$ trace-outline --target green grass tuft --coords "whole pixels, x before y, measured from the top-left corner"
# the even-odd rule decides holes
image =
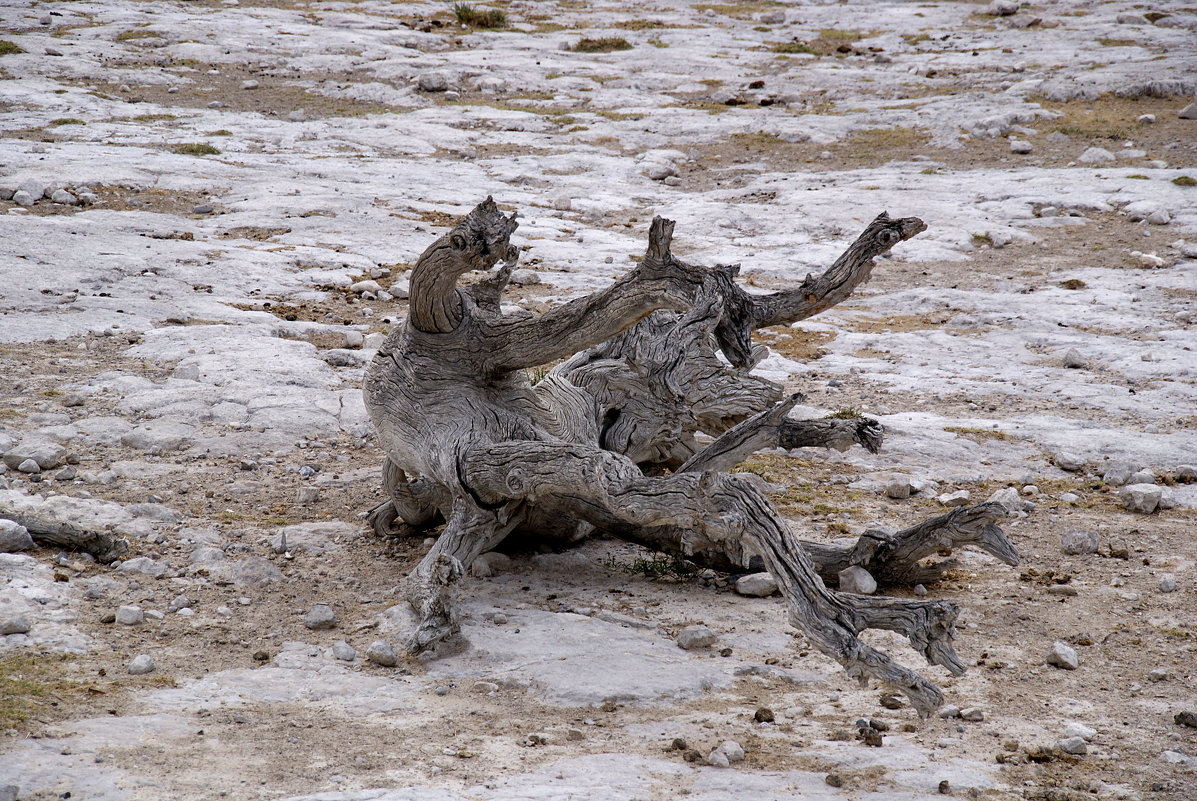
[[[0,40],[0,56],[7,55],[16,54],[24,52],[21,48],[12,41],[4,40]]]
[[[508,23],[506,15],[503,11],[495,9],[477,9],[467,3],[459,2],[452,6],[453,13],[458,22],[473,28],[494,29],[506,27]]]
[[[628,50],[632,49],[632,45],[625,39],[621,37],[605,37],[601,38],[581,38],[571,49],[576,52],[599,53]]]
[[[185,155],[201,156],[208,155],[218,155],[222,152],[215,147],[207,143],[186,143],[175,146],[174,152],[178,154]]]

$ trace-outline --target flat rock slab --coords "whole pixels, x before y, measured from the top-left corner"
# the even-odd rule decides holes
[[[501,626],[482,619],[485,606],[467,603],[462,607],[473,618],[463,623],[463,634],[470,646],[463,654],[429,661],[429,676],[447,678],[486,678],[529,687],[533,693],[549,702],[569,706],[599,705],[606,700],[643,704],[696,697],[709,690],[730,686],[737,661],[721,659],[717,661],[687,655],[673,640],[651,632],[626,627],[578,614],[525,610],[506,610],[507,623]]]

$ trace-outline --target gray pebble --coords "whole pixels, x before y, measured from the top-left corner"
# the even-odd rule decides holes
[[[1080,457],[1069,452],[1061,451],[1054,455],[1053,460],[1057,467],[1067,472],[1078,472],[1084,469],[1085,465],[1085,461]]]
[[[839,590],[843,592],[867,595],[873,594],[877,588],[877,583],[873,576],[865,569],[857,565],[853,565],[839,572],[838,576],[839,584]]]
[[[0,553],[10,553],[33,549],[34,545],[32,538],[27,529],[14,521],[0,518]]]
[[[1046,664],[1067,670],[1075,670],[1079,665],[1077,653],[1073,648],[1059,641],[1054,641],[1045,659]]]
[[[204,203],[193,206],[192,213],[198,215],[207,214],[211,213],[214,209],[213,205],[209,203]]]
[[[259,82],[255,80],[246,80],[241,82],[240,87],[243,90],[253,90],[259,88]]]
[[[1132,474],[1125,483],[1128,484],[1157,484],[1155,473],[1149,470],[1139,470]]]
[[[1197,119],[1197,104],[1189,104],[1182,109],[1178,114],[1178,119],[1192,120]]]
[[[961,490],[951,493],[944,493],[938,496],[937,500],[941,504],[946,507],[952,508],[966,505],[970,498],[970,493],[966,490]]]
[[[41,468],[35,460],[30,458],[22,461],[17,467],[18,471],[31,474],[36,474],[41,472]]]
[[[1033,150],[1033,145],[1027,141],[1013,138],[1009,140],[1009,146],[1012,153],[1019,154],[1030,154]]]
[[[142,654],[134,658],[128,665],[128,672],[132,675],[142,675],[152,673],[155,669],[155,665],[153,659],[148,655]]]
[[[1080,737],[1064,737],[1057,740],[1057,747],[1063,752],[1074,755],[1085,755],[1087,752],[1087,745],[1085,740]]]
[[[1063,367],[1070,369],[1081,369],[1087,366],[1087,362],[1083,356],[1074,348],[1070,348],[1063,356]]]
[[[370,662],[385,667],[394,667],[397,663],[397,658],[391,646],[385,641],[381,640],[376,640],[367,648],[366,655],[366,659]]]
[[[769,597],[779,589],[773,576],[766,572],[742,576],[736,580],[735,589],[738,594],[751,597]]]
[[[888,482],[885,487],[885,494],[892,499],[905,499],[910,497],[911,493],[911,488],[909,480],[905,478],[898,478]]]
[[[1128,484],[1119,491],[1119,499],[1128,510],[1144,514],[1150,514],[1156,510],[1163,496],[1163,490],[1154,484],[1138,483],[1136,484]]]
[[[448,688],[443,685],[438,685],[434,691],[437,696],[446,696],[448,693]]]
[[[1098,535],[1095,531],[1077,530],[1064,532],[1061,539],[1061,546],[1064,554],[1077,555],[1093,554],[1097,552],[1099,545]]]
[[[709,647],[715,643],[716,635],[711,629],[705,626],[695,625],[686,627],[680,632],[677,638],[677,645],[685,650],[690,650]]]
[[[78,203],[78,199],[69,192],[64,189],[59,189],[54,191],[50,198],[55,204],[74,206]]]
[[[1092,740],[1096,735],[1096,730],[1079,723],[1071,722],[1064,728],[1063,737],[1079,737],[1087,741]]]
[[[1177,584],[1175,578],[1170,575],[1165,575],[1160,579],[1158,587],[1161,593],[1169,593],[1174,592],[1177,588]]]
[[[313,630],[324,630],[336,627],[338,620],[332,608],[326,604],[315,604],[309,612],[305,615],[304,623],[307,628]]]
[[[566,195],[561,195],[553,201],[553,209],[560,211],[565,211],[570,210],[572,206],[572,202],[570,197]]]
[[[913,590],[914,595],[918,597],[925,597],[928,593],[927,589],[921,583],[914,585]]]
[[[0,620],[0,635],[25,634],[30,631],[31,625],[27,618],[21,615]]]
[[[1078,157],[1078,161],[1085,164],[1096,164],[1113,162],[1116,158],[1111,152],[1103,148],[1095,147],[1089,147]]]
[[[334,644],[332,650],[333,656],[337,659],[342,661],[353,662],[356,658],[356,650],[343,641]]]
[[[17,193],[24,192],[34,201],[44,198],[47,187],[44,183],[36,179],[27,179],[19,184]],[[14,194],[14,200],[17,198]]]
[[[120,606],[115,615],[115,621],[120,624],[125,625],[138,625],[144,622],[145,618],[143,610],[137,606]]]
[[[938,715],[944,719],[952,719],[960,717],[960,708],[954,705],[946,705],[939,710]]]
[[[966,721],[973,722],[982,722],[985,718],[983,710],[977,707],[969,707],[960,710],[960,718]]]

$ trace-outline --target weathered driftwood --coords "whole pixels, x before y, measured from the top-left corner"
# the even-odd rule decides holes
[[[0,517],[11,520],[25,527],[34,541],[43,545],[91,554],[98,562],[108,563],[123,557],[130,550],[127,541],[118,538],[105,531],[88,528],[73,522],[59,519],[27,509],[20,509],[0,504]]]
[[[995,524],[999,509],[985,505],[950,513],[892,536],[870,531],[850,548],[799,542],[751,475],[723,472],[761,447],[880,447],[881,428],[872,420],[792,421],[786,416],[798,397],[784,398],[780,387],[748,373],[765,352],[750,341],[753,329],[808,317],[840,301],[870,275],[873,258],[926,228],[919,219],[878,216],[829,270],[789,291],[753,298],[733,283],[739,265],[705,268],[688,264],[671,255],[672,221],[654,218],[644,259],[634,270],[604,290],[537,315],[501,313],[498,301],[519,253],[509,240],[517,225],[488,198],[422,254],[411,271],[409,319],[390,334],[365,372],[364,399],[387,456],[383,478],[389,499],[370,513],[375,528],[415,532],[445,521],[443,532],[408,580],[408,599],[422,620],[407,646],[412,653],[431,647],[457,631],[448,591],[472,560],[518,529],[570,541],[596,529],[710,564],[747,567],[755,558],[776,577],[794,623],[820,649],[862,681],[873,678],[905,692],[923,715],[942,702],[935,685],[857,639],[866,627],[902,632],[929,661],[957,674],[964,669],[951,647],[957,608],[949,602],[857,596],[831,591],[824,582],[850,563],[862,565],[886,582],[921,580],[935,572],[918,561],[945,547],[972,543],[1013,564],[1017,555]],[[488,281],[460,288],[457,280],[471,270],[487,270],[506,262]],[[563,360],[533,387],[525,369]],[[715,438],[703,447],[698,434]]]

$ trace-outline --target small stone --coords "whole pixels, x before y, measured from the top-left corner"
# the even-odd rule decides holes
[[[991,16],[1010,16],[1015,14],[1019,10],[1020,4],[1017,0],[993,0],[987,8],[986,13]]]
[[[947,795],[951,793],[951,788],[949,780],[944,779],[940,781],[937,788],[939,794]]]
[[[33,549],[34,544],[31,536],[26,528],[12,520],[0,518],[0,553],[11,553]]]
[[[319,488],[305,486],[297,489],[296,498],[297,504],[302,505],[308,505],[318,502],[320,498],[320,493]]]
[[[1057,747],[1065,753],[1075,755],[1085,755],[1087,752],[1087,745],[1085,740],[1080,737],[1064,737],[1057,740]]]
[[[677,645],[685,650],[691,650],[710,647],[716,642],[716,634],[706,626],[695,625],[685,627],[679,634],[677,638]]]
[[[770,25],[775,25],[784,24],[786,20],[786,15],[785,11],[779,10],[772,11],[763,12],[757,16],[757,20],[763,24]]]
[[[1067,472],[1078,472],[1084,469],[1085,465],[1085,461],[1080,457],[1070,452],[1061,451],[1054,455],[1053,460],[1057,467]]]
[[[433,92],[443,92],[448,90],[449,86],[449,81],[447,75],[441,72],[434,71],[422,73],[417,80],[417,85],[420,91],[432,93]]]
[[[1063,737],[1079,737],[1086,741],[1090,741],[1096,736],[1097,730],[1076,722],[1071,722],[1064,728]]]
[[[1096,164],[1113,162],[1116,158],[1111,152],[1103,148],[1097,147],[1089,147],[1078,157],[1078,161],[1085,164]]]
[[[843,778],[838,774],[830,773],[824,776],[825,784],[832,787],[839,788],[843,786]]]
[[[172,612],[176,612],[179,610],[190,606],[190,602],[186,595],[179,595],[174,598],[168,606],[168,610]]]
[[[1197,713],[1188,710],[1179,712],[1174,715],[1174,722],[1178,725],[1185,726],[1191,728],[1197,729]]]
[[[51,201],[55,204],[72,206],[77,205],[78,199],[72,194],[64,189],[58,189],[53,192],[51,196]]]
[[[460,100],[461,96],[460,92],[452,90],[446,90],[443,95],[443,99],[448,102],[456,102]]]
[[[1167,210],[1159,209],[1145,217],[1147,223],[1154,225],[1168,225],[1171,221],[1171,217]]]
[[[1033,511],[1034,507],[1033,503],[1022,498],[1018,490],[1013,487],[1005,487],[995,492],[989,497],[988,502],[1001,504],[1006,510],[1010,514]]]
[[[18,471],[23,473],[36,474],[41,472],[41,468],[35,460],[31,458],[28,458],[19,463],[17,467]]]
[[[1115,461],[1107,465],[1102,474],[1102,479],[1104,483],[1113,486],[1120,486],[1130,483],[1131,476],[1135,474],[1137,470],[1136,466],[1132,463],[1124,461]]]
[[[853,565],[839,572],[838,576],[839,584],[839,591],[865,595],[870,595],[876,591],[877,583],[873,576],[865,569],[857,565]]]
[[[62,481],[73,481],[78,475],[78,471],[73,465],[69,465],[54,475],[55,480]]]
[[[913,592],[916,597],[925,597],[928,592],[924,585],[920,584],[916,584],[913,588]]]
[[[900,696],[890,693],[885,693],[880,696],[879,701],[880,705],[884,708],[892,710],[903,709],[906,705],[905,701]]]
[[[1033,150],[1033,145],[1028,141],[1012,138],[1009,141],[1010,152],[1017,154],[1030,154]]]
[[[581,729],[571,728],[567,730],[566,737],[567,741],[581,741],[585,739],[585,736]]]
[[[25,207],[32,207],[36,201],[31,194],[23,190],[19,190],[12,195],[12,200],[19,205]]]
[[[443,685],[438,685],[434,690],[435,695],[442,697],[448,695],[448,688]]]
[[[1080,369],[1087,366],[1087,362],[1083,356],[1074,348],[1070,348],[1064,355],[1062,360],[1064,368],[1073,369]]]
[[[1077,555],[1083,555],[1096,553],[1099,546],[1099,538],[1097,532],[1084,530],[1072,530],[1064,533],[1061,538],[1061,547],[1064,554]]]
[[[344,348],[360,348],[364,343],[365,338],[363,333],[359,331],[350,331],[345,333],[344,338]]]
[[[742,576],[736,580],[735,589],[738,594],[751,597],[767,597],[772,595],[779,589],[773,576],[766,572]]]
[[[672,163],[663,161],[653,161],[648,164],[645,169],[645,173],[651,180],[662,181],[668,177],[676,175],[677,171],[675,166]]]
[[[200,215],[209,214],[213,212],[214,208],[212,204],[208,203],[202,203],[193,207],[192,212],[193,214]]]
[[[251,79],[252,80],[245,80],[241,82],[240,87],[243,90],[253,90],[259,88],[259,82]]]
[[[1129,560],[1129,547],[1125,540],[1117,539],[1109,542],[1108,551],[1110,557],[1125,560]]]
[[[30,631],[31,625],[27,618],[21,615],[4,619],[0,619],[0,636],[16,634],[26,634]]]
[[[1176,470],[1176,482],[1182,484],[1197,483],[1197,466],[1189,465],[1179,465]]]
[[[334,644],[332,648],[333,657],[339,660],[349,662],[353,662],[356,658],[356,650],[345,642],[341,641]]]
[[[1076,670],[1079,664],[1077,653],[1073,648],[1059,641],[1054,641],[1045,659],[1046,664],[1067,670]]]
[[[1074,493],[1066,492],[1061,494],[1059,498],[1061,502],[1072,504],[1077,502],[1080,500],[1080,496]]]
[[[361,280],[350,285],[350,291],[360,295],[367,293],[377,294],[382,291],[381,286],[375,281],[371,279]]]
[[[570,210],[572,206],[572,202],[570,197],[566,195],[563,195],[556,198],[553,202],[553,209],[560,211],[566,211]]]
[[[861,730],[858,735],[865,745],[872,747],[883,747],[883,737],[881,733],[871,727],[868,727]]]
[[[328,604],[315,604],[309,612],[305,615],[304,623],[307,628],[313,630],[325,630],[335,628],[338,622],[334,611]]]
[[[514,285],[537,285],[542,282],[541,277],[536,271],[526,269],[514,270],[509,281]]]
[[[385,667],[394,667],[397,663],[397,658],[391,646],[386,641],[380,640],[376,640],[367,648],[366,655],[366,659],[370,662]]]
[[[145,618],[143,610],[137,606],[122,606],[118,608],[115,617],[115,622],[124,625],[138,625],[144,622]]]
[[[715,767],[726,768],[730,766],[730,761],[724,752],[718,748],[710,752],[706,759],[708,764]]]
[[[966,721],[973,722],[983,722],[985,717],[983,710],[977,707],[969,707],[960,710],[960,718]]]
[[[773,711],[765,706],[757,709],[754,715],[754,720],[759,723],[771,723],[775,722],[775,715]]]
[[[36,179],[27,179],[19,184],[18,191],[27,193],[34,201],[42,199],[45,195],[47,188],[44,183]]]
[[[1140,124],[1152,124],[1156,122],[1156,118],[1154,114],[1142,114],[1137,117],[1137,122]]]
[[[134,658],[129,664],[127,669],[129,674],[134,675],[143,675],[151,673],[155,670],[155,665],[153,659],[148,655],[142,654]]]
[[[1078,595],[1078,590],[1074,587],[1070,585],[1056,585],[1047,586],[1046,591],[1049,595],[1070,597]]]
[[[966,490],[960,490],[952,493],[946,493],[939,495],[937,499],[940,504],[946,507],[952,508],[966,505],[970,498],[970,493]]]
[[[496,682],[482,681],[477,681],[472,687],[473,692],[484,694],[488,694],[499,690],[499,686]]]
[[[1191,120],[1197,119],[1197,104],[1187,104],[1178,114],[1178,119]]]
[[[1119,492],[1119,499],[1128,510],[1144,514],[1150,514],[1156,510],[1160,503],[1163,493],[1161,488],[1153,484],[1140,483],[1138,484],[1130,484],[1122,488]]]
[[[1160,593],[1169,593],[1174,592],[1177,588],[1177,584],[1175,578],[1170,575],[1165,575],[1160,580],[1158,586]]]
[[[1165,681],[1170,677],[1166,668],[1155,668],[1148,673],[1148,680],[1156,683]]]
[[[905,499],[910,497],[911,493],[911,486],[909,480],[905,478],[892,479],[887,483],[884,490],[887,497],[894,499]]]
[[[726,757],[729,763],[734,764],[745,760],[745,753],[743,748],[738,742],[731,740],[725,740],[718,748]]]

